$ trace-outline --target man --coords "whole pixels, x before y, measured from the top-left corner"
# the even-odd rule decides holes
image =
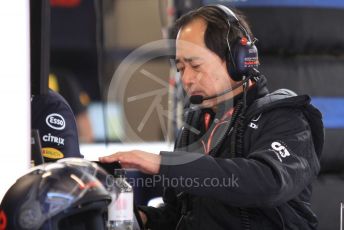
[[[265,77],[256,72],[257,54],[250,30],[243,17],[222,6],[204,6],[183,16],[177,22],[178,34],[176,38],[176,59],[177,67],[180,72],[183,85],[193,104],[199,104],[199,109],[191,107],[187,112],[184,126],[177,139],[174,152],[162,152],[158,155],[137,150],[117,153],[99,159],[103,162],[119,161],[123,167],[133,167],[147,173],[160,175],[165,180],[164,206],[160,208],[140,207],[141,216],[147,228],[156,229],[315,229],[317,224],[316,217],[310,208],[311,183],[319,171],[319,156],[322,150],[323,138],[323,127],[319,111],[309,104],[309,96],[297,96],[289,90],[281,90],[268,94]],[[174,179],[179,179],[179,183],[169,183]]]
[[[45,161],[55,161],[62,158],[69,157],[82,157],[79,148],[78,133],[74,115],[69,105],[61,95],[51,90],[46,93],[48,94],[36,95],[31,96],[31,128],[39,131],[40,140],[42,147],[42,154]]]

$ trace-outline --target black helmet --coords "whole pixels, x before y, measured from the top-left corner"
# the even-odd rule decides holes
[[[97,178],[103,185],[107,190],[111,190],[114,196],[115,195],[116,195],[116,199],[119,192],[120,192],[118,187],[114,186],[114,181],[113,183],[114,178],[113,176],[108,174],[102,167],[98,166],[98,164],[94,162],[88,161],[81,158],[64,158],[57,161],[58,163],[62,163],[72,167],[78,168],[83,171],[88,173]]]
[[[75,167],[71,164],[62,162],[41,165],[33,168],[26,174],[18,179],[14,185],[7,191],[1,203],[1,208],[7,217],[7,230],[32,230],[36,229],[49,230],[65,229],[72,230],[105,229],[107,207],[111,201],[111,197],[103,185],[95,176],[79,167]]]

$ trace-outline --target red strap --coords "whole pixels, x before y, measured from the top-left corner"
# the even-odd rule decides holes
[[[0,209],[0,230],[5,230],[7,225],[7,218],[3,210]]]
[[[221,119],[221,121],[225,120],[231,117],[232,117],[234,111],[234,107],[231,108],[225,113]]]
[[[211,116],[209,113],[205,113],[204,120],[205,130],[207,131],[209,127]]]
[[[232,116],[234,111],[234,107],[232,107],[225,113],[221,119],[221,121],[215,125],[213,130],[212,130],[206,144],[203,140],[201,141],[204,149],[205,154],[209,154],[212,140],[215,132],[218,127],[223,124],[227,122],[226,120]],[[209,128],[211,116],[209,113],[205,113],[204,120],[205,130],[207,131]]]
[[[50,3],[52,7],[60,7],[71,8],[79,6],[81,2],[81,0],[50,0]]]

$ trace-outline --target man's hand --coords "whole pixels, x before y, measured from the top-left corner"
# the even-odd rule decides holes
[[[139,212],[140,217],[144,227],[145,225],[146,227],[147,222],[147,218],[146,214],[139,210],[138,212]]]
[[[160,168],[161,156],[156,154],[142,151],[138,150],[131,150],[133,151],[122,152],[118,152],[108,156],[99,158],[99,161],[103,163],[111,163],[117,161],[120,163],[123,168],[134,168],[148,174],[156,174],[159,172]]]

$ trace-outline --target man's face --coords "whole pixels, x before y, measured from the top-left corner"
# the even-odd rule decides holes
[[[204,40],[204,35],[207,27],[206,22],[202,19],[195,19],[181,28],[177,36],[176,45],[176,61],[177,69],[180,71],[182,83],[185,90],[189,96],[196,95],[201,95],[205,97],[213,96],[219,94],[228,89],[236,83],[229,77],[225,61],[220,59],[220,57],[206,47]],[[201,105],[205,107],[214,107],[222,101],[232,98],[234,94],[228,92],[228,94],[209,100],[205,100]]]

